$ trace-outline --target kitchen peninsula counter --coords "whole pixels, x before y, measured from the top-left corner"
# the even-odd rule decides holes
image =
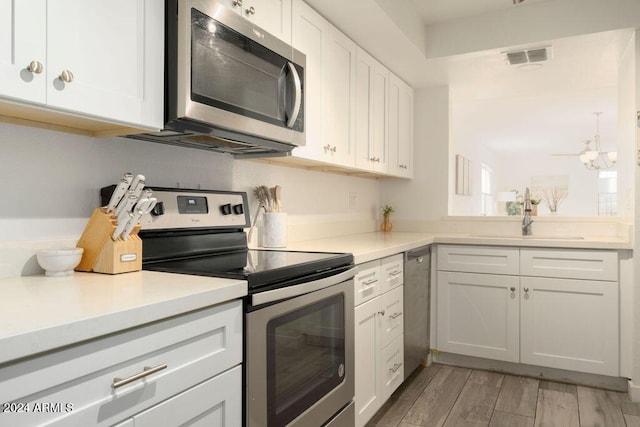
[[[242,297],[248,293],[246,281],[146,271],[113,275],[77,272],[67,277],[28,276],[2,279],[0,285],[2,296],[0,300],[0,363],[101,336],[162,319]]]
[[[613,250],[632,249],[632,245],[628,240],[614,237],[592,237],[586,236],[582,238],[555,236],[512,236],[468,234],[404,232],[374,232],[295,242],[288,244],[287,250],[338,252],[348,252],[353,254],[355,263],[359,264],[430,244],[456,244],[502,246],[537,247],[579,249],[608,249]]]

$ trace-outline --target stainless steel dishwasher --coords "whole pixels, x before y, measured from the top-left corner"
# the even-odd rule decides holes
[[[426,361],[429,351],[430,294],[430,246],[424,246],[405,253],[404,304],[404,373],[405,379],[422,363]]]

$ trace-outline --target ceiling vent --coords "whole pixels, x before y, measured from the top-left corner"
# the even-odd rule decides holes
[[[534,63],[543,62],[551,59],[551,46],[545,46],[525,50],[506,52],[502,52],[503,55],[505,55],[506,61],[511,65],[518,65],[530,63]]]

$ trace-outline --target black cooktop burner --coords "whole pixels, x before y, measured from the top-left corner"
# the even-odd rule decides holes
[[[336,269],[349,268],[353,265],[353,258],[352,254],[269,250],[241,250],[179,259],[150,262],[143,265],[142,269],[175,273],[247,280],[250,293],[267,288],[281,287],[286,282],[308,280],[310,276],[322,276],[324,272],[331,271],[335,275]]]

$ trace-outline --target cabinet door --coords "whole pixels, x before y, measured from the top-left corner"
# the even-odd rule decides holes
[[[618,282],[521,277],[521,362],[536,365],[614,376],[618,376],[618,350],[619,346],[618,331]]]
[[[11,0],[0,0],[0,96],[4,96],[39,103],[46,103],[45,90],[46,42],[46,0],[19,1]],[[42,65],[42,70],[27,71],[27,67],[31,61],[36,61]]]
[[[437,349],[442,351],[499,360],[519,362],[519,278],[515,276],[445,272],[439,271],[438,275],[437,292]]]
[[[355,427],[364,426],[380,407],[383,401],[380,388],[382,381],[379,374],[380,358],[380,324],[379,314],[381,310],[379,298],[375,298],[355,308],[355,334],[354,338],[355,346],[355,408],[356,412],[355,419]]]
[[[411,177],[413,174],[412,166],[413,144],[413,89],[392,73],[389,80],[389,173],[399,176],[406,177]]]
[[[403,284],[404,280],[404,258],[403,254],[399,254],[385,258],[381,260],[381,269],[382,283],[380,289],[380,293],[383,293]]]
[[[106,2],[95,0],[58,0],[47,7],[47,62],[45,70],[47,85],[47,102],[50,106],[65,110],[127,123],[140,124],[146,127],[158,129],[163,126],[163,88],[164,4],[162,0],[117,0]],[[67,72],[68,82],[63,81],[62,72]]]
[[[321,153],[323,125],[323,95],[322,91],[323,81],[323,71],[326,39],[329,25],[326,20],[301,0],[294,0],[293,7],[293,35],[292,39],[294,48],[306,54],[305,85],[305,121],[306,145],[293,149],[293,156],[316,160],[322,159]]]
[[[324,103],[323,120],[325,132],[323,136],[323,153],[329,162],[353,167],[355,150],[355,105],[356,91],[355,87],[356,77],[356,46],[354,42],[334,27],[330,25],[327,43],[324,92]]]
[[[133,417],[136,427],[177,426],[182,425],[220,427],[242,426],[242,366],[238,366],[163,402],[146,411]]]
[[[400,286],[380,296],[380,304],[382,308],[380,319],[381,326],[380,335],[380,347],[383,348],[390,344],[389,343],[403,334],[404,326],[404,288]]]
[[[358,265],[358,272],[355,277],[354,282],[355,289],[354,302],[354,307],[377,296],[381,293],[382,278],[381,275],[380,261],[378,260]]]
[[[291,24],[292,3],[291,0],[244,0],[242,6],[240,7],[242,15],[271,34],[286,42],[287,44],[291,44],[292,37]]]
[[[404,379],[404,346],[403,335],[400,335],[394,340],[381,350],[381,359],[380,377],[382,381],[381,390],[383,402],[389,399],[391,395],[402,383]]]
[[[356,167],[367,169],[373,169],[375,158],[370,141],[372,137],[371,132],[370,119],[373,114],[372,90],[374,77],[375,60],[363,50],[358,47],[356,57],[356,148],[356,159],[355,163]]]
[[[370,119],[371,133],[371,139],[372,151],[375,158],[374,165],[374,170],[378,172],[387,172],[388,168],[388,119],[389,71],[379,62],[375,60],[374,64],[373,85],[371,98],[372,106],[372,115]]]

